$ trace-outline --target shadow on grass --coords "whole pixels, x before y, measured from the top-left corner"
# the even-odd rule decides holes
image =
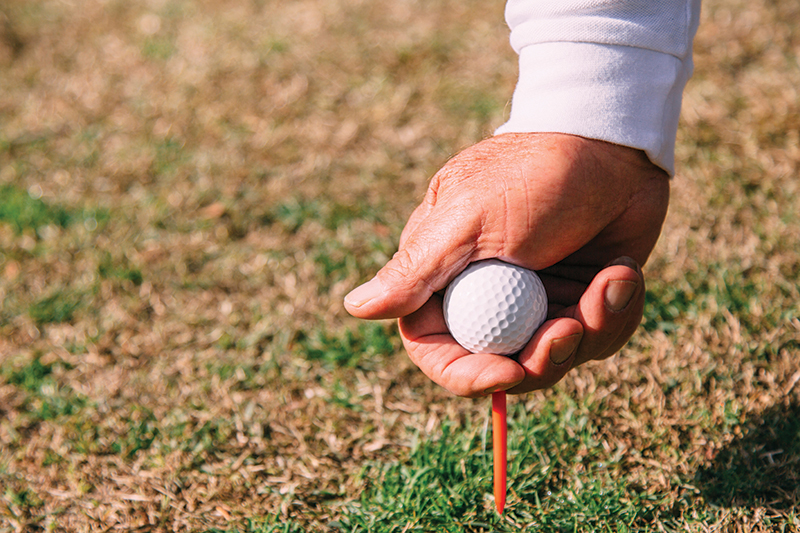
[[[800,404],[793,402],[774,406],[748,420],[743,427],[743,436],[733,441],[718,454],[712,464],[697,473],[697,484],[707,501],[720,506],[764,506],[780,510],[795,508],[800,504]]]

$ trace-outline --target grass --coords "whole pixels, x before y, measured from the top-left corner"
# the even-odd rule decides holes
[[[382,360],[397,350],[396,331],[389,333],[383,325],[376,323],[359,325],[356,332],[345,330],[341,336],[332,335],[318,329],[308,336],[301,332],[297,340],[297,351],[299,356],[304,357],[310,361],[322,364],[328,369],[339,368],[352,368],[373,369],[382,365]]]
[[[406,460],[368,466],[363,474],[367,487],[359,503],[348,508],[338,526],[345,531],[395,531],[400,523],[410,531],[513,531],[525,525],[552,531],[573,531],[580,526],[600,531],[610,519],[622,524],[635,522],[648,512],[647,497],[641,498],[636,489],[627,488],[623,480],[612,478],[614,465],[595,465],[601,459],[592,452],[597,429],[592,427],[588,413],[576,412],[574,403],[562,412],[555,412],[553,402],[547,402],[532,416],[518,405],[511,414],[509,440],[511,459],[510,477],[519,481],[513,487],[508,513],[501,518],[496,515],[491,494],[491,450],[486,448],[486,427],[442,425],[441,434],[434,440],[417,438]],[[588,483],[578,491],[561,483],[564,477],[577,471],[587,475]],[[591,472],[584,471],[589,464]]]
[[[794,2],[706,0],[695,48],[696,73],[685,93],[670,214],[647,269],[648,304],[643,325],[619,356],[578,369],[551,390],[511,399],[509,497],[503,518],[493,513],[488,403],[451,397],[428,381],[404,356],[395,323],[354,321],[340,307],[344,295],[392,256],[406,218],[424,193],[429,178],[452,154],[491,133],[503,121],[517,71],[499,4],[443,0],[418,5],[400,2],[164,0],[159,2],[10,0],[0,13],[0,531],[388,532],[435,531],[800,532],[800,418],[799,161],[800,12]]]
[[[17,234],[26,229],[36,230],[50,224],[64,228],[69,225],[72,217],[65,209],[49,205],[36,197],[38,193],[27,193],[12,185],[5,185],[0,188],[0,221],[11,226]]]

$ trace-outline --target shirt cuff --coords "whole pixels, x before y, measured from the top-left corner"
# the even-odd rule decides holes
[[[691,54],[682,59],[670,54],[629,46],[573,42],[548,42],[523,47],[519,56],[519,79],[513,97],[509,120],[496,130],[495,134],[514,132],[539,132],[566,133],[610,142],[643,150],[653,163],[674,175],[674,150],[683,90],[693,70]]]

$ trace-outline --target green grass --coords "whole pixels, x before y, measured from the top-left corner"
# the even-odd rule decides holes
[[[346,330],[337,335],[318,329],[308,335],[302,334],[297,342],[297,349],[300,355],[310,361],[324,365],[327,369],[342,368],[358,368],[367,369],[379,367],[384,359],[396,351],[399,340],[396,331],[391,330],[381,323],[359,324],[356,331]]]
[[[70,386],[59,383],[53,373],[55,367],[65,367],[54,363],[42,363],[39,356],[22,367],[5,370],[1,374],[8,384],[17,386],[23,391],[21,416],[29,425],[78,415],[88,403],[86,398],[73,390]]]
[[[50,224],[65,228],[73,221],[74,215],[62,207],[50,205],[40,199],[17,187],[10,185],[0,185],[0,223],[8,223],[18,234],[27,229],[37,229]]]
[[[722,518],[717,506],[770,506],[777,509],[794,508],[798,489],[797,464],[800,453],[797,446],[798,415],[796,406],[769,412],[757,426],[749,428],[742,441],[718,456],[712,467],[677,480],[684,488],[677,498],[629,480],[625,458],[611,458],[602,448],[604,427],[592,421],[603,418],[601,405],[581,405],[562,397],[537,406],[536,413],[528,412],[519,404],[511,408],[509,422],[509,500],[502,518],[495,513],[492,499],[491,450],[486,450],[487,430],[470,423],[460,427],[445,423],[438,435],[419,436],[404,460],[370,464],[363,469],[360,478],[364,488],[359,502],[345,507],[342,518],[327,525],[332,529],[346,531],[373,531],[377,533],[404,531],[486,532],[491,531],[597,531],[620,532],[682,531],[695,522],[716,523]],[[799,525],[796,517],[767,519],[766,525],[783,528]],[[777,461],[762,452],[776,453]]]
[[[161,431],[161,424],[150,410],[142,408],[132,412],[131,417],[123,422],[128,428],[118,438],[113,441],[110,448],[111,453],[127,458],[132,458],[141,450],[147,450],[159,436]]]
[[[93,230],[106,224],[111,216],[107,210],[98,208],[92,209],[72,208],[42,200],[39,193],[25,191],[18,186],[6,184],[0,186],[0,226],[5,224],[11,227],[16,234],[21,234],[27,230],[31,230],[33,235],[39,234],[42,229],[49,226],[65,229],[76,223],[83,223],[87,229]]]
[[[246,533],[304,533],[305,529],[300,525],[291,521],[287,521],[279,516],[272,516],[265,519],[252,520],[247,523],[243,529],[236,529],[232,531],[242,531]],[[218,530],[221,532],[224,530]]]
[[[110,253],[105,253],[97,269],[99,276],[103,279],[112,279],[129,282],[137,286],[141,285],[144,279],[141,269],[137,267],[129,265],[127,260],[123,259],[115,260]]]
[[[52,372],[52,364],[42,364],[40,359],[36,358],[29,364],[20,369],[11,371],[7,378],[8,382],[18,386],[30,392],[35,392],[39,390],[43,384],[44,380],[48,378]]]
[[[539,406],[535,413],[526,412],[520,404],[511,408],[509,424],[509,500],[503,517],[496,515],[492,494],[492,457],[486,428],[469,423],[460,427],[445,423],[439,435],[418,436],[407,458],[401,462],[383,462],[367,466],[361,474],[365,488],[358,503],[348,506],[336,527],[344,531],[441,531],[456,532],[515,531],[524,525],[526,531],[655,531],[655,518],[672,512],[670,500],[629,483],[622,474],[625,465],[610,463],[600,450],[602,429],[590,421],[598,414],[574,404],[549,401]]]
[[[81,306],[81,299],[80,295],[74,293],[57,290],[53,293],[34,301],[28,309],[28,315],[39,325],[54,323],[69,322],[72,320],[76,312]]]

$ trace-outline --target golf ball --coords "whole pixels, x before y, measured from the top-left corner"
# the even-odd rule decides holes
[[[443,307],[446,324],[452,335],[461,346],[473,353],[491,353],[505,355],[514,354],[523,348],[546,318],[547,310],[547,299],[544,287],[540,279],[533,271],[495,259],[473,262],[453,280],[446,290]]]

